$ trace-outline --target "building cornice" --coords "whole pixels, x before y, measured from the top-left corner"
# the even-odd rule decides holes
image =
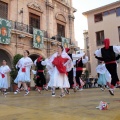
[[[54,0],[54,1],[59,3],[66,7],[71,8],[71,6],[67,4],[66,4],[62,1],[58,0]]]
[[[36,2],[31,2],[27,4],[28,8],[30,8],[40,12],[43,13],[43,10],[42,10],[40,5]]]
[[[46,6],[51,7],[53,9],[54,9],[54,5],[51,3],[47,1],[46,4]]]
[[[106,5],[104,5],[104,6],[93,9],[82,13],[84,15],[88,15],[88,14],[96,11],[101,10],[105,8],[111,7],[116,5],[120,4],[120,0]]]

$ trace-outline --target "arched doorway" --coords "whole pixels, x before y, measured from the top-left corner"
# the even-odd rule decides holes
[[[5,59],[6,60],[9,67],[12,67],[12,56],[6,51],[2,49],[0,49],[0,67],[2,64],[2,60]]]
[[[32,59],[33,62],[40,56],[36,54],[32,54],[28,56]]]
[[[6,60],[7,61],[7,65],[11,68],[12,68],[12,57],[6,50],[0,49],[0,67],[2,64],[2,60]],[[8,83],[9,89],[11,86],[11,79],[9,73],[8,75]]]

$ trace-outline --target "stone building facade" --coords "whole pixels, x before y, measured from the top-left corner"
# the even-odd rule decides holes
[[[30,52],[30,57],[31,57],[33,61],[40,55],[41,55],[46,58],[47,57],[48,57],[56,51],[56,49],[57,45],[62,43],[61,37],[63,37],[69,39],[69,47],[74,48],[72,49],[76,48],[75,40],[74,35],[74,13],[77,10],[72,7],[72,0],[1,0],[0,3],[0,18],[3,18],[11,21],[11,40],[10,44],[0,44],[0,64],[1,66],[2,59],[7,59],[8,63],[9,66],[12,67],[12,64],[13,56],[17,54],[23,54],[23,50],[29,50]],[[36,28],[41,30],[44,34],[44,48],[40,49],[34,48],[33,45],[33,28]]]
[[[91,76],[96,77],[97,75],[96,71],[96,67],[99,63],[99,61],[98,61],[94,58],[94,54],[95,50],[99,49],[99,48],[103,47],[103,41],[105,38],[109,38],[110,40],[111,45],[120,45],[120,1],[117,1],[110,4],[94,9],[83,13],[87,18],[88,22],[88,31],[89,45],[90,56],[91,70]],[[118,60],[118,73],[120,73],[120,68],[119,64],[120,62]],[[120,74],[118,74],[119,76],[120,78]]]

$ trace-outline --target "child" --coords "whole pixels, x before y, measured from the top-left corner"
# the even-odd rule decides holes
[[[3,60],[2,64],[3,64],[0,68],[0,88],[3,93],[3,95],[6,95],[7,94],[6,89],[8,89],[8,84],[7,73],[11,71],[8,65],[7,64],[6,60]]]
[[[101,86],[101,90],[104,91],[105,89],[105,87],[109,82],[110,84],[111,76],[107,70],[105,66],[104,62],[100,62],[101,64],[97,66],[96,70],[97,72],[98,74],[99,72],[99,77],[97,83]]]

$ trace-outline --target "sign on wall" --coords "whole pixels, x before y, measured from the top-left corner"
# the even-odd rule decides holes
[[[62,41],[62,46],[65,48],[69,48],[70,40],[70,39],[63,37],[61,37]]]
[[[43,31],[42,31],[38,29],[33,28],[33,46],[34,48],[43,49],[44,47],[44,35]]]
[[[0,43],[5,44],[10,44],[11,36],[11,21],[0,18]]]

